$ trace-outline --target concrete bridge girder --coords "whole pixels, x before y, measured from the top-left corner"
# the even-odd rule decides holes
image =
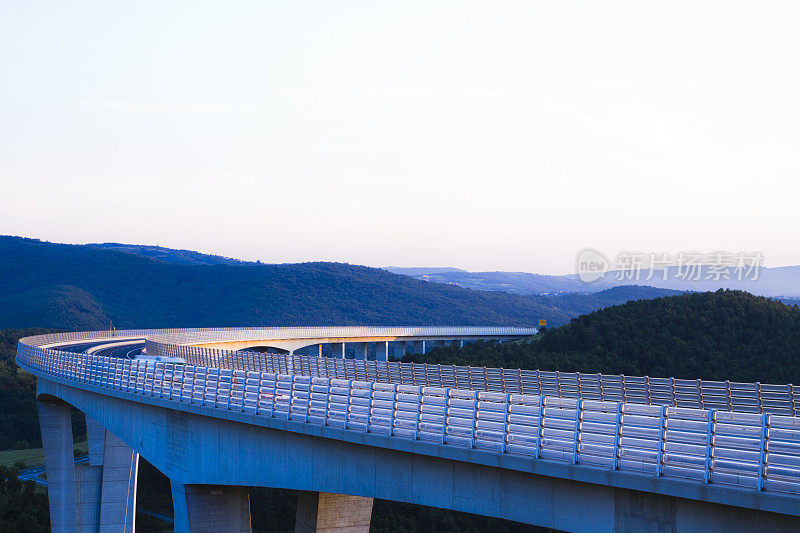
[[[732,533],[756,530],[793,531],[800,527],[800,518],[761,510],[770,502],[769,495],[758,495],[632,475],[505,456],[490,458],[481,452],[318,426],[222,410],[211,415],[199,405],[173,404],[159,398],[129,398],[130,394],[114,390],[99,393],[39,378],[38,392],[63,398],[109,429],[179,485],[264,486],[409,502],[513,520],[566,531],[700,531]],[[233,505],[215,505],[219,512],[241,514],[241,499],[232,498]],[[220,496],[236,490],[219,488]],[[501,466],[501,460],[517,467]]]
[[[342,343],[349,344],[395,342],[413,342],[426,343],[426,350],[436,346],[445,346],[447,342],[457,342],[462,343],[478,340],[491,340],[485,336],[446,336],[383,337],[358,337],[283,339],[258,339],[214,342],[191,344],[193,346],[205,348],[237,351],[255,347],[271,347],[291,352],[319,344],[329,344],[338,345]],[[516,339],[520,337],[509,337]],[[491,339],[496,340],[496,336]]]

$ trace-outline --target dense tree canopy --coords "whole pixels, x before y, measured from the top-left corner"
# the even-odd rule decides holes
[[[407,356],[406,360],[549,370],[595,372],[635,375],[781,383],[800,383],[800,308],[743,292],[722,290],[715,292],[690,294],[631,302],[607,308],[573,319],[569,324],[543,332],[531,341],[496,345],[485,343],[468,344],[462,349],[451,347],[435,350],[424,356]]]

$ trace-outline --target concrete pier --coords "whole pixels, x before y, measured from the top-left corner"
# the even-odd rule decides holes
[[[388,341],[380,341],[375,343],[376,347],[376,361],[388,361],[388,354],[389,350],[388,345]]]
[[[70,408],[68,404],[52,399],[39,399],[37,403],[48,484],[48,494],[51,522],[51,532],[56,533],[66,533],[75,531],[77,526],[76,476],[75,471]]]
[[[355,354],[354,358],[358,360],[366,360],[368,352],[368,342],[359,342],[354,344]]]
[[[397,359],[402,358],[405,354],[407,350],[407,346],[406,341],[395,341],[395,350],[394,354]]]
[[[345,360],[345,350],[346,346],[344,342],[339,343],[331,343],[331,353],[332,357],[340,358]]]
[[[373,498],[309,491],[300,491],[298,497],[295,533],[368,533],[370,524],[373,502]]]
[[[82,464],[75,466],[75,488],[77,511],[77,531],[89,533],[94,533],[100,530],[101,491],[103,470],[101,466]]]
[[[136,484],[138,465],[138,454],[90,417],[86,416],[89,454],[89,464],[75,465],[74,459],[70,407],[66,404],[55,400],[41,399],[38,404],[46,466],[52,531],[111,532],[133,533],[134,529]]]
[[[120,532],[131,533],[135,530],[136,496],[139,454],[135,452],[112,433],[105,431],[102,473],[102,492],[100,512],[100,533]]]
[[[171,486],[175,516],[174,533],[215,533],[219,532],[242,533],[247,533],[251,532],[249,495],[246,487],[236,486],[210,485],[187,485],[171,480]]]

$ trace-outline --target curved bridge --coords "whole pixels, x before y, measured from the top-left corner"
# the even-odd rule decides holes
[[[567,531],[792,531],[800,529],[800,428],[798,387],[790,386],[386,362],[391,345],[397,352],[477,339],[510,340],[528,337],[536,330],[521,328],[236,328],[212,330],[167,330],[66,333],[21,339],[16,362],[36,377],[53,531],[132,531],[134,522],[136,465],[139,453],[167,475],[172,484],[176,531],[250,531],[248,485],[299,489],[297,531],[368,531],[373,497],[489,515]],[[89,465],[73,465],[69,405],[86,412],[90,451]],[[146,341],[147,358],[130,360],[97,355],[92,346]],[[233,348],[272,347],[285,353],[235,352]],[[342,358],[346,344],[356,344],[355,359]]]

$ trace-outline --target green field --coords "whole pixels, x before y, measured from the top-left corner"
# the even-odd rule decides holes
[[[31,448],[33,449],[12,450],[0,451],[0,466],[10,467],[19,462],[23,462],[26,467],[39,465],[44,463],[43,448]],[[88,449],[88,443],[84,441],[74,443],[74,449],[78,450],[82,453],[87,453]]]

